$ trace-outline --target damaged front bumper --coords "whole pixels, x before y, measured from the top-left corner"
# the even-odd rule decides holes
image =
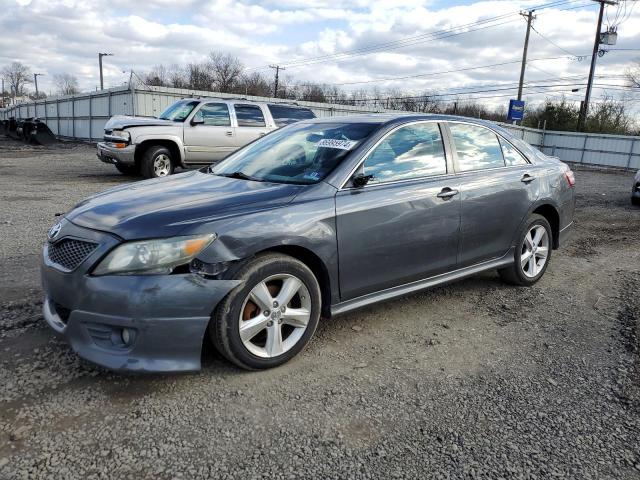
[[[203,339],[212,313],[217,305],[241,281],[208,279],[198,274],[144,275],[134,276],[124,275],[92,276],[89,272],[93,265],[119,241],[110,235],[82,228],[67,222],[58,240],[45,245],[41,270],[44,293],[43,315],[50,327],[67,341],[78,355],[89,361],[110,369],[143,372],[169,372],[200,370]],[[73,269],[63,268],[50,258],[49,247],[59,242],[80,240],[95,242],[99,246]]]

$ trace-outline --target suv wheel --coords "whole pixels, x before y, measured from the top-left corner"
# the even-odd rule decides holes
[[[147,178],[153,178],[164,177],[172,174],[174,170],[174,163],[169,149],[163,146],[151,146],[144,152],[141,165],[143,174]]]
[[[116,169],[121,173],[124,175],[137,175],[140,173],[139,168],[137,165],[131,165],[115,164]]]
[[[235,279],[243,280],[242,284],[227,295],[218,306],[213,314],[209,330],[213,343],[220,353],[233,363],[242,368],[252,370],[271,368],[285,363],[301,351],[315,332],[321,312],[321,293],[317,280],[309,268],[303,263],[289,256],[278,254],[268,254],[257,257],[234,274]]]
[[[544,274],[551,258],[552,246],[552,233],[550,225],[546,219],[542,215],[532,214],[519,235],[515,254],[514,263],[512,266],[499,270],[499,274],[504,281],[513,285],[528,286],[535,284]]]

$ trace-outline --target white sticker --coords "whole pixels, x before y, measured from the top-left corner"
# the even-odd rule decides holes
[[[346,140],[332,139],[322,139],[317,143],[316,147],[332,148],[344,150],[349,150],[353,148],[357,143],[357,141]]]

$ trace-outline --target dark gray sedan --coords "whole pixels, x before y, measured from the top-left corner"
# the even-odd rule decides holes
[[[426,115],[372,115],[302,121],[257,140],[215,166],[170,177],[121,186],[83,201],[51,228],[43,253],[44,316],[49,325],[63,336],[81,357],[111,369],[142,371],[187,371],[200,369],[201,348],[207,334],[224,357],[244,369],[262,369],[277,366],[292,358],[309,342],[321,318],[494,269],[510,284],[530,286],[543,277],[553,253],[562,243],[572,223],[574,207],[574,177],[568,166],[543,154],[493,124],[464,118]]]

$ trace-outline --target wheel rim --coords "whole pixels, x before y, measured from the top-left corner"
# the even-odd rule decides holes
[[[169,175],[171,166],[171,162],[169,158],[166,154],[159,154],[154,160],[154,172],[156,176],[160,177]]]
[[[238,322],[240,338],[247,350],[258,357],[269,358],[280,356],[295,346],[305,333],[311,317],[311,299],[308,289],[300,279],[290,274],[279,274],[271,276],[255,285],[249,293],[243,303]]]
[[[527,233],[522,246],[520,260],[522,270],[525,276],[529,278],[534,278],[540,273],[546,264],[549,252],[549,237],[545,228],[541,225],[534,225]]]

